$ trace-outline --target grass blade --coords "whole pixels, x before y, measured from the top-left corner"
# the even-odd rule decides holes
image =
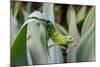
[[[79,11],[77,15],[77,23],[78,23],[85,19],[86,13],[87,6],[86,8],[86,6],[82,6],[82,7]]]
[[[76,57],[77,62],[84,62],[89,61],[87,62],[92,61],[96,60],[95,59],[94,54],[95,56],[95,28],[93,23],[91,27],[88,31],[89,32],[86,32],[80,41],[79,45],[80,43],[80,45],[77,52]]]
[[[77,25],[79,33],[81,34],[82,27],[84,20],[86,16],[86,14],[87,6],[82,6],[77,15]]]
[[[82,39],[80,41],[79,45],[80,43],[80,45],[77,52],[76,57],[77,62],[81,62],[90,61],[94,61],[95,59],[95,22],[94,24],[95,20],[95,17],[94,19],[95,15],[95,7],[92,7],[89,12],[88,15],[87,15],[82,28],[82,35],[81,33]]]
[[[82,31],[81,35],[83,36],[88,30],[95,21],[94,22],[95,18],[94,19],[95,15],[95,7],[92,7],[89,12],[88,15],[87,15],[85,20],[83,24]]]
[[[27,29],[27,25],[26,25],[22,27],[18,33],[15,39],[12,43],[11,50],[11,65],[28,65],[27,59],[26,48],[26,41]]]

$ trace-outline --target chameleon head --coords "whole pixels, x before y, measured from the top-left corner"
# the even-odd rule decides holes
[[[75,41],[75,39],[78,39],[76,38],[80,36],[79,35],[75,35],[73,36],[66,36],[64,37],[65,41],[66,45],[67,44],[71,43]]]
[[[66,36],[64,37],[67,44],[74,42],[73,41],[72,36]]]

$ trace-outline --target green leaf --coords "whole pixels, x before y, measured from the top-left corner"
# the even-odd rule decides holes
[[[69,34],[73,36],[78,35],[79,35],[79,34],[76,23],[77,21],[76,17],[76,13],[72,5],[70,5],[67,13],[67,18],[68,26],[68,30]]]
[[[27,44],[28,45],[30,49],[29,49],[31,56],[31,58],[35,65],[36,64],[47,64],[48,62],[48,58],[49,56],[50,58],[49,53],[47,42],[47,39],[44,38],[48,38],[45,36],[47,36],[46,32],[46,28],[44,27],[46,27],[44,23],[46,23],[42,21],[35,18],[33,17],[42,18],[43,20],[43,16],[42,13],[38,11],[34,11],[33,14],[32,12],[26,22],[28,23],[28,29],[27,33],[28,35],[26,36],[30,36],[30,39],[28,39]],[[46,37],[43,37],[44,36]]]
[[[88,30],[95,21],[95,7],[92,7],[89,12],[85,19],[83,24],[82,31],[81,35],[83,36]]]
[[[47,48],[46,46],[47,44],[43,42],[42,41],[40,37],[39,28],[39,27],[36,22],[36,25],[34,22],[36,21],[33,21],[33,23],[29,23],[28,25],[28,29],[27,34],[31,36],[30,37],[28,41],[27,39],[27,45],[28,45],[30,49],[29,49],[31,56],[32,60],[34,63],[35,64],[47,64],[48,62],[48,55],[46,47]],[[45,36],[46,36],[46,35],[45,34]],[[46,42],[47,42],[47,41],[46,40]],[[43,43],[44,43],[44,44],[43,45]]]
[[[79,33],[81,34],[81,31],[84,20],[86,16],[86,12],[87,6],[82,6],[77,15],[77,25]]]
[[[94,24],[95,20],[95,7],[92,7],[89,12],[88,15],[87,15],[82,28],[82,35],[81,33],[82,39],[80,41],[79,45],[80,43],[80,45],[77,51],[76,58],[77,61],[79,62],[83,61],[81,62],[91,61],[95,60],[95,55],[94,57],[95,53],[95,22]]]
[[[81,38],[79,45],[80,43],[80,45],[77,51],[76,58],[77,62],[81,62],[94,61],[95,59],[94,54],[95,56],[95,27],[93,23],[91,27],[82,37],[82,40]]]
[[[86,11],[87,7],[86,6],[82,6],[82,7],[79,11],[77,15],[77,23],[81,22],[83,19],[84,21],[84,19],[86,15]]]
[[[12,42],[11,51],[11,65],[28,65],[27,59],[26,48],[26,41],[27,29],[27,25],[23,26],[22,26],[20,30],[16,36],[15,40]]]
[[[26,10],[29,14],[31,12],[31,8],[32,2],[28,2],[26,6]]]
[[[24,22],[25,18],[25,17],[22,12],[19,11],[16,17],[18,23],[17,24],[18,28],[20,29]]]

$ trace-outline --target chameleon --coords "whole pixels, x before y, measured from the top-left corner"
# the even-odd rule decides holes
[[[50,37],[53,42],[57,44],[65,45],[69,45],[68,44],[73,42],[72,38],[74,37],[67,35],[69,36],[64,36],[62,35],[58,32],[57,31],[53,24],[50,20],[43,19],[36,17],[30,17],[26,19],[35,19],[40,21],[44,21],[42,23],[46,25],[47,33],[48,37],[47,35],[48,39]]]

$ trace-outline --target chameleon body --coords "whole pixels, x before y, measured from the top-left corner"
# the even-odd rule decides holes
[[[45,24],[47,29],[47,37],[50,37],[52,40],[53,41],[57,44],[66,45],[67,45],[72,42],[72,39],[71,38],[73,37],[69,36],[64,36],[59,33],[58,33],[53,24],[51,21],[39,18],[35,17],[31,17],[27,19],[35,19],[41,21],[43,21],[43,24]]]

